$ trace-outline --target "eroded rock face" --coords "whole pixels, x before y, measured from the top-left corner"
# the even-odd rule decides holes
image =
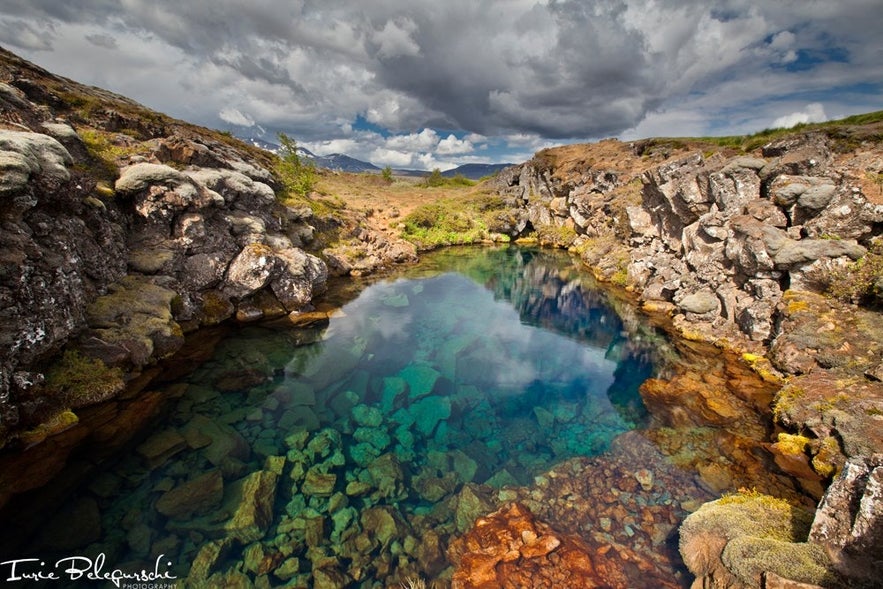
[[[33,132],[0,130],[0,264],[0,318],[0,447],[18,429],[32,427],[59,410],[50,394],[39,393],[45,377],[38,367],[71,344],[81,353],[132,374],[180,349],[184,333],[235,316],[248,320],[309,310],[312,299],[324,290],[328,271],[323,261],[301,249],[314,235],[309,211],[290,211],[276,201],[274,175],[245,152],[201,135],[183,126],[144,126],[140,117],[106,111],[102,132],[116,128],[140,131],[145,141],[121,134],[111,138],[124,154],[111,163],[88,150],[77,129],[66,120],[51,118],[53,109],[32,103],[28,95],[11,85],[4,85],[3,103],[33,128]],[[119,176],[113,183],[100,179],[119,168]],[[37,85],[28,83],[32,95],[47,98]]]
[[[621,170],[585,168],[578,171],[545,166],[540,159],[508,170],[497,181],[500,190],[523,215],[524,223],[510,224],[508,232],[514,236],[527,229],[571,226],[577,235],[568,242],[584,250],[584,257],[603,276],[626,282],[652,304],[674,303],[690,330],[698,330],[712,338],[733,336],[762,343],[774,336],[776,307],[787,287],[815,290],[832,271],[864,256],[866,247],[883,220],[883,207],[868,200],[855,177],[841,172],[835,165],[825,136],[807,134],[766,145],[760,157],[707,157],[695,152],[652,166],[621,156]],[[626,188],[637,177],[643,185],[637,201]]]

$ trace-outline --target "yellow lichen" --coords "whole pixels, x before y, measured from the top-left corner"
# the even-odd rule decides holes
[[[811,444],[812,440],[806,436],[783,433],[779,433],[777,437],[777,442],[776,447],[782,454],[795,455],[804,454]]]
[[[838,464],[843,456],[837,439],[833,437],[828,437],[821,440],[815,455],[812,460],[813,469],[822,476],[826,478],[832,477],[838,472],[839,468]]]
[[[30,447],[43,441],[48,437],[66,430],[77,424],[79,420],[78,416],[69,409],[65,409],[54,415],[47,420],[35,427],[22,433],[19,438],[26,446]]]

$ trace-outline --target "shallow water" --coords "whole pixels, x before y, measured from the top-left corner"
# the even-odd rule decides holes
[[[655,342],[629,337],[620,318],[573,258],[561,253],[509,248],[457,250],[435,254],[400,276],[331,292],[327,301],[343,303],[326,324],[307,328],[276,324],[238,329],[219,345],[212,358],[184,380],[164,387],[176,399],[150,436],[78,490],[23,552],[49,560],[54,555],[105,555],[108,569],[135,570],[157,568],[179,579],[233,582],[304,587],[385,587],[408,578],[445,576],[444,548],[452,537],[467,531],[483,504],[470,505],[464,497],[477,488],[503,497],[542,482],[548,469],[574,458],[573,469],[594,467],[618,436],[648,424],[637,386],[654,373]],[[673,491],[657,488],[653,499],[641,497],[639,506],[674,504]],[[591,483],[604,492],[618,482],[601,479]]]

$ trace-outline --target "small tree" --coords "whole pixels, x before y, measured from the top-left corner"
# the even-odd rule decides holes
[[[429,187],[436,187],[441,186],[445,184],[445,179],[442,174],[439,168],[434,168],[425,181],[425,185]]]
[[[381,170],[381,178],[389,184],[393,183],[393,175],[392,168],[388,165]]]
[[[304,162],[297,152],[296,141],[281,132],[277,135],[281,145],[280,156],[281,160],[278,166],[278,171],[287,189],[301,196],[306,196],[314,188],[316,180],[316,171],[312,162]]]

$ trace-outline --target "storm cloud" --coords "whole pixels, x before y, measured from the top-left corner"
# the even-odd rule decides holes
[[[429,129],[436,133],[433,146],[420,145],[423,156],[465,156],[486,147],[514,146],[519,138],[530,137],[530,149],[554,141],[642,134],[676,135],[751,132],[819,103],[831,117],[869,109],[878,104],[883,76],[882,12],[878,0],[846,0],[836,3],[807,0],[762,1],[602,0],[449,0],[443,3],[406,0],[254,0],[126,0],[7,0],[0,9],[0,43],[51,70],[129,95],[154,108],[207,125],[248,124],[286,131],[312,145],[350,139],[358,152],[407,153],[394,142]],[[471,133],[486,143],[464,138]]]

